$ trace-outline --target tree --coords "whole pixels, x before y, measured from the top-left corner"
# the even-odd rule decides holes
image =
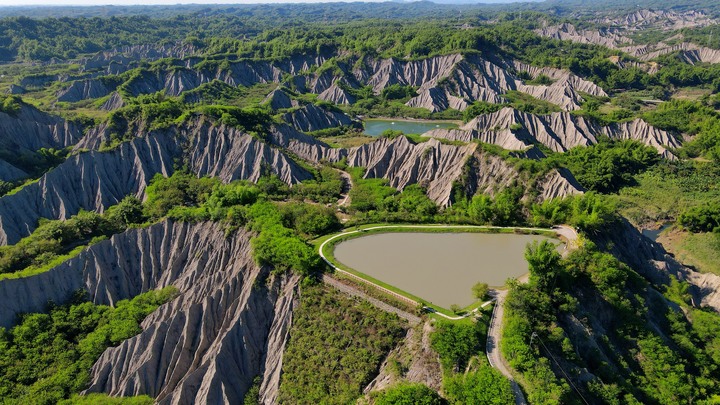
[[[510,404],[514,403],[514,396],[511,387],[510,382],[496,370],[484,364],[479,370],[463,374],[458,374],[449,378],[445,385],[445,392],[450,403],[453,404],[473,404],[477,405],[492,404]]]
[[[487,296],[489,291],[489,287],[487,283],[477,282],[472,288],[473,295],[476,299],[480,300],[484,300]]]
[[[561,268],[561,257],[554,244],[547,240],[536,241],[526,247],[525,258],[528,262],[531,276],[530,279],[531,284],[536,286],[543,291],[548,291],[550,285],[557,275]]]
[[[439,394],[423,384],[401,383],[381,391],[373,395],[376,405],[440,405],[444,403]]]
[[[475,221],[479,223],[487,223],[491,221],[493,216],[492,205],[492,201],[490,197],[484,194],[478,194],[473,197],[469,206],[468,207],[468,215]]]

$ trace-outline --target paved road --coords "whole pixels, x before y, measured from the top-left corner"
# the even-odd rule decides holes
[[[488,360],[491,366],[499,370],[504,376],[510,380],[515,399],[515,404],[520,405],[527,404],[521,389],[514,379],[510,371],[509,367],[505,362],[500,350],[500,341],[502,334],[502,322],[504,315],[504,302],[507,295],[507,290],[500,290],[495,292],[496,303],[490,320],[487,337],[486,348],[486,352]]]
[[[502,335],[502,322],[504,318],[504,304],[507,294],[507,290],[499,290],[495,292],[496,305],[493,310],[489,325],[486,346],[486,351],[489,362],[491,366],[496,368],[507,378],[511,381],[512,387],[515,397],[515,403],[519,405],[523,405],[527,403],[519,386],[514,380],[509,367],[502,356],[500,349],[500,342]],[[577,232],[571,227],[564,225],[552,226],[552,229],[567,241],[562,255],[565,256],[578,247],[579,238]],[[521,282],[527,282],[527,278],[525,277],[519,280]]]

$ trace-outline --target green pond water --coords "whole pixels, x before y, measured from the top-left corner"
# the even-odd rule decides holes
[[[436,121],[430,122],[417,121],[383,120],[370,119],[363,122],[365,127],[364,133],[371,136],[380,136],[385,130],[389,129],[401,131],[405,134],[421,134],[436,128],[455,128],[458,126],[451,122]]]
[[[335,247],[334,254],[336,261],[447,309],[453,304],[467,306],[473,302],[471,287],[478,282],[484,282],[492,286],[503,286],[508,278],[517,278],[528,273],[528,264],[524,258],[525,245],[534,241],[550,239],[544,236],[533,235],[481,233],[409,233],[402,232],[375,234],[351,239],[340,243]]]

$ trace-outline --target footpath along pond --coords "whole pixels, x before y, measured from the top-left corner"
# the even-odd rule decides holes
[[[385,130],[390,129],[400,131],[406,134],[421,134],[434,129],[441,128],[457,128],[457,123],[446,121],[409,120],[376,119],[366,119],[364,122],[364,134],[372,136],[380,136]]]
[[[401,289],[447,309],[453,304],[467,306],[473,302],[471,287],[478,282],[484,282],[492,286],[503,286],[508,278],[517,278],[528,273],[528,265],[523,256],[527,243],[548,239],[560,243],[546,236],[505,233],[434,233],[412,232],[389,232],[358,237],[338,243],[334,249],[334,256],[337,261],[353,269]]]

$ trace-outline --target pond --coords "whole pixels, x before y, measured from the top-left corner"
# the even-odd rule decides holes
[[[642,229],[641,233],[646,237],[650,239],[654,242],[656,242],[661,233],[670,227],[673,224],[670,222],[666,222],[659,227],[655,229]]]
[[[436,128],[456,128],[457,124],[445,121],[420,121],[398,120],[368,119],[364,121],[365,128],[364,133],[371,136],[380,136],[385,130],[389,129],[401,131],[405,134],[421,134]]]
[[[339,243],[334,250],[336,260],[349,267],[445,308],[457,304],[463,307],[473,303],[471,288],[476,282],[484,282],[492,286],[503,286],[508,278],[517,278],[528,273],[528,265],[524,258],[524,253],[527,243],[547,239],[558,242],[545,236],[495,233],[410,233],[400,232],[376,234],[355,238]]]

